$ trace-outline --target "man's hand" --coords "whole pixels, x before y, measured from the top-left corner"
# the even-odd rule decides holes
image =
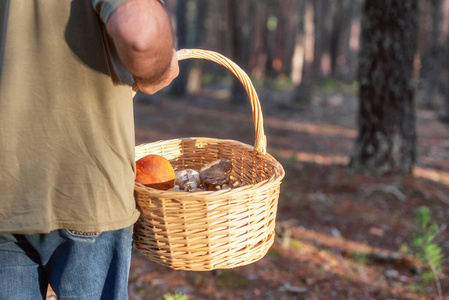
[[[145,93],[152,94],[171,83],[172,80],[178,76],[179,72],[178,62],[174,48],[173,34],[170,21],[165,9],[159,1],[155,0],[130,0],[117,8],[107,21],[106,25],[106,29],[113,41],[119,57],[123,63],[133,75],[140,90]]]

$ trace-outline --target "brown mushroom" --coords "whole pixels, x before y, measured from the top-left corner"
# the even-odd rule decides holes
[[[228,184],[230,180],[230,176],[232,169],[232,162],[227,159],[221,159],[212,162],[204,166],[200,171],[200,178],[203,185],[205,189],[210,190],[216,190],[221,189],[222,185]]]

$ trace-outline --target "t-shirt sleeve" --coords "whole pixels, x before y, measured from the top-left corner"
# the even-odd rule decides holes
[[[133,85],[133,79],[132,75],[126,68],[120,60],[116,52],[114,44],[106,32],[103,27],[102,30],[106,53],[110,69],[112,79],[116,84],[120,84]],[[116,8],[129,0],[91,0],[92,6],[95,11],[105,25],[109,18]]]
[[[91,0],[92,2],[93,9],[99,14],[100,18],[105,25],[111,15],[117,7],[126,2],[130,0]]]

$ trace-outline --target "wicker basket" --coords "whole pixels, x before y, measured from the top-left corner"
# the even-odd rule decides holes
[[[199,170],[205,164],[221,158],[231,159],[233,166],[232,175],[245,185],[228,190],[195,192],[171,192],[152,189],[136,183],[135,192],[137,202],[141,215],[134,228],[134,245],[143,254],[151,260],[174,269],[201,271],[232,268],[252,263],[262,258],[267,252],[274,240],[275,221],[281,181],[285,174],[282,166],[270,155],[266,153],[266,147],[262,115],[258,98],[254,88],[248,76],[233,62],[221,55],[211,51],[193,49],[178,51],[178,59],[195,58],[207,59],[219,63],[233,72],[240,80],[248,93],[252,106],[256,140],[254,147],[237,141],[209,138],[180,138],[136,146],[136,160],[148,154],[158,154],[168,159],[176,170],[187,169]]]

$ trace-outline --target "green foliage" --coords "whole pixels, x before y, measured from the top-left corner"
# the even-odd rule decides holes
[[[274,78],[266,77],[261,81],[259,81],[253,80],[253,85],[258,86],[263,85],[264,87],[268,89],[279,90],[290,90],[293,88],[293,84],[291,80],[292,79],[288,77],[283,74],[278,76]]]
[[[295,249],[300,250],[303,248],[304,248],[304,244],[297,240],[291,239],[290,241],[290,245],[295,248]]]
[[[332,93],[336,91],[338,86],[338,85],[337,81],[331,78],[327,78],[318,83],[319,90],[320,89],[324,92]]]
[[[365,253],[357,252],[355,253],[353,253],[350,258],[351,258],[351,260],[358,264],[363,265],[365,265],[369,263],[370,261],[369,255]]]
[[[424,292],[424,288],[420,285],[416,284],[414,284],[410,286],[410,290],[413,292],[422,293]]]
[[[186,295],[180,292],[177,292],[173,294],[169,293],[164,295],[164,300],[187,300],[189,299],[188,295]]]
[[[277,250],[272,248],[270,249],[269,249],[267,254],[270,256],[275,257],[280,257],[283,255]]]
[[[400,247],[399,252],[406,255],[408,254],[412,254],[411,253],[410,247],[407,244],[403,243]]]
[[[227,74],[229,73],[223,75],[219,74],[215,74],[204,72],[202,75],[201,80],[204,85],[207,85],[217,83],[225,83],[229,84],[232,82],[232,78],[230,74]]]
[[[324,93],[331,94],[339,92],[347,94],[355,94],[358,89],[358,84],[356,81],[349,83],[341,82],[343,81],[338,81],[332,78],[324,78],[315,84],[314,88],[318,91],[320,91]]]
[[[416,211],[416,221],[419,227],[419,230],[413,239],[413,245],[416,250],[416,256],[423,262],[424,266],[421,277],[424,282],[428,283],[435,278],[435,270],[437,271],[441,268],[443,261],[442,249],[434,241],[435,237],[440,233],[440,229],[436,223],[431,221],[431,216],[429,208],[421,205]]]
[[[267,25],[266,25],[268,30],[271,31],[277,30],[276,29],[278,24],[278,20],[277,17],[272,15],[272,16],[269,17],[267,21]]]
[[[229,290],[235,290],[245,288],[249,285],[249,282],[247,278],[246,278],[242,275],[234,271],[223,271],[218,275],[217,284],[218,286]]]
[[[289,162],[296,163],[298,161],[297,157],[296,153],[297,155],[297,153],[293,151],[289,159],[291,161]]]

